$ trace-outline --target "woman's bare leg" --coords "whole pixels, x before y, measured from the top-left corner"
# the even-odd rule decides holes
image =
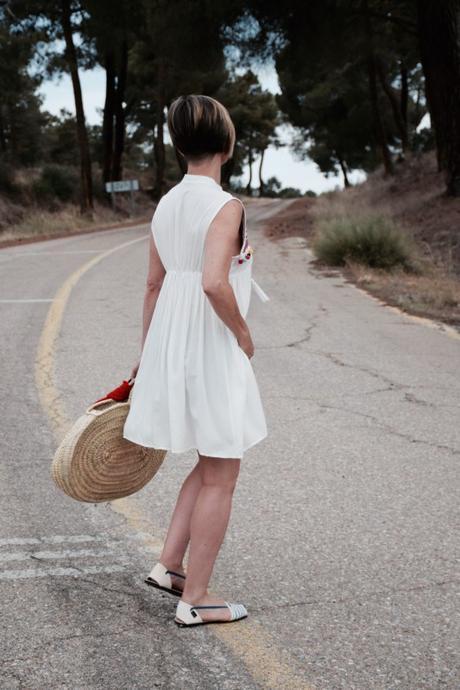
[[[201,474],[198,462],[193,469],[188,475],[183,483],[177,499],[160,558],[160,561],[167,569],[184,574],[183,560],[190,538],[190,525],[191,517],[195,504],[196,500],[201,488]],[[182,588],[184,583],[183,579],[172,576],[173,586],[178,588]]]
[[[223,604],[223,599],[206,592],[217,555],[223,540],[229,520],[233,495],[240,468],[240,459],[226,459],[201,456],[198,465],[201,476],[201,487],[192,513],[190,527],[190,548],[188,562],[187,577],[183,591],[182,600],[189,604]],[[230,611],[222,609],[199,612],[203,619],[208,620],[212,618],[223,619],[230,617]]]

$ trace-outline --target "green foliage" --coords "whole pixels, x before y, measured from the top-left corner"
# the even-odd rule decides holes
[[[55,164],[48,164],[43,169],[39,178],[33,184],[33,191],[37,201],[48,203],[58,201],[64,202],[71,201],[76,201],[78,194],[78,177],[75,170],[68,167]]]
[[[282,188],[282,184],[276,176],[272,176],[266,181],[264,189],[264,196],[271,198],[275,198],[278,197]]]
[[[214,96],[227,107],[234,123],[236,132],[236,144],[232,159],[223,167],[223,181],[228,182],[231,176],[238,176],[242,174],[245,165],[249,164],[252,179],[252,167],[255,157],[261,156],[270,144],[278,144],[276,129],[280,123],[279,112],[275,96],[270,92],[263,89],[257,77],[252,71],[248,71],[241,75],[236,75],[224,83]],[[266,190],[259,167],[260,192],[265,195]],[[246,188],[246,193],[251,194],[251,179]]]
[[[275,62],[281,89],[278,104],[290,123],[298,128],[298,136],[294,141],[294,149],[300,158],[312,158],[326,175],[342,173],[346,181],[347,172],[354,169],[373,170],[380,161],[383,140],[394,155],[410,149],[416,129],[426,111],[416,27],[416,2],[389,3],[384,0],[351,0],[347,2],[340,0],[286,0],[281,11],[276,0],[248,0],[246,22],[240,21],[234,33],[246,57],[254,58],[261,54],[270,55]],[[370,86],[370,72],[376,80],[377,100],[376,104]],[[377,127],[377,112],[382,125]]]
[[[271,176],[267,181],[264,186],[263,192],[263,196],[271,198],[299,198],[303,196],[301,191],[297,188],[291,187],[283,187],[280,181],[275,176]],[[309,193],[315,195],[314,191]]]
[[[229,109],[238,132],[234,158],[223,169],[224,185],[241,174],[247,165],[257,167],[261,195],[294,197],[301,193],[272,180],[265,184],[262,178],[263,153],[270,144],[278,147],[277,128],[283,118],[295,126],[298,135],[291,144],[300,158],[312,158],[326,176],[355,169],[371,170],[379,163],[380,147],[369,85],[369,46],[372,42],[379,110],[387,144],[393,156],[408,150],[423,151],[435,144],[430,131],[415,132],[426,110],[414,2],[389,3],[384,0],[308,0],[287,0],[281,5],[273,0],[220,1],[156,0],[39,0],[33,3],[15,0],[10,14],[0,8],[0,152],[12,166],[47,166],[35,186],[38,197],[45,199],[73,198],[68,182],[75,172],[64,173],[62,165],[74,169],[80,159],[91,170],[89,158],[100,163],[103,179],[122,175],[124,170],[154,170],[161,179],[160,192],[176,181],[180,173],[174,154],[164,142],[162,122],[171,100],[181,93],[204,93],[220,99]],[[63,111],[58,118],[43,112],[36,90],[43,78],[69,71],[70,52],[65,41],[63,7],[68,8],[76,55],[74,67],[78,70],[101,66],[106,76],[105,105],[100,127],[80,126],[78,139],[76,117]],[[282,93],[276,96],[263,88],[250,66],[263,63],[268,56],[275,65]],[[86,156],[81,141],[88,137],[91,156]],[[254,184],[252,173],[247,193]]]
[[[48,115],[43,130],[42,135],[44,154],[44,158],[46,162],[53,163],[64,166],[68,165],[73,166],[78,164],[79,153],[75,118],[68,110],[61,109],[59,117]]]
[[[410,271],[415,271],[414,250],[410,241],[392,221],[383,216],[371,216],[360,218],[342,217],[322,222],[319,227],[313,243],[313,250],[319,259],[332,266],[341,266],[350,261],[366,265],[370,267],[389,270],[398,266]]]
[[[302,192],[298,188],[290,187],[285,187],[280,190],[280,191],[278,195],[280,198],[299,198],[302,196]]]
[[[418,153],[422,153],[431,150],[435,147],[435,139],[433,130],[425,127],[415,133],[413,137],[412,145],[414,152]]]
[[[39,77],[30,75],[28,68],[34,52],[34,42],[28,34],[14,32],[2,18],[0,13],[0,149],[3,158],[13,165],[27,166],[36,164],[40,160],[42,153],[40,138],[40,132],[45,116],[40,112],[41,100],[35,92],[40,82]]]

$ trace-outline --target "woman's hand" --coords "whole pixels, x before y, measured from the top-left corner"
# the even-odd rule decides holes
[[[248,330],[246,333],[238,338],[238,343],[248,357],[250,360],[254,354],[254,345],[250,334]]]

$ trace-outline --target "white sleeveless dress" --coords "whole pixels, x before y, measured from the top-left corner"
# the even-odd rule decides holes
[[[195,448],[202,455],[226,458],[241,458],[246,450],[267,436],[266,421],[257,383],[251,361],[240,347],[234,334],[217,315],[201,286],[205,240],[208,228],[219,210],[234,197],[209,176],[186,174],[180,182],[161,198],[153,216],[151,229],[158,252],[166,272],[143,348],[139,368],[132,391],[130,409],[123,428],[124,438],[143,446],[168,450],[176,454]],[[260,299],[265,302],[269,298],[252,278],[252,248],[248,242],[245,210],[243,216],[244,235],[239,256],[233,256],[229,276],[242,316],[247,317],[252,287]]]

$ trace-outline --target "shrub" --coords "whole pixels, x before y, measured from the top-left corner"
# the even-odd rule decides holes
[[[286,199],[294,198],[298,198],[302,196],[302,192],[298,188],[290,187],[285,187],[280,190],[279,189],[278,196],[281,198],[288,198]]]
[[[10,195],[15,195],[18,190],[17,186],[15,182],[14,172],[12,168],[7,164],[3,162],[0,162],[0,192]]]
[[[339,266],[351,261],[375,268],[379,268],[388,270],[398,266],[410,271],[416,271],[416,264],[414,256],[414,247],[406,235],[390,220],[382,216],[370,216],[361,218],[341,217],[321,222],[313,242],[313,250],[319,259],[330,265]]]
[[[49,201],[58,200],[63,202],[77,200],[79,184],[77,176],[74,169],[54,164],[49,164],[44,167],[39,178],[33,184],[33,190],[38,201]]]

